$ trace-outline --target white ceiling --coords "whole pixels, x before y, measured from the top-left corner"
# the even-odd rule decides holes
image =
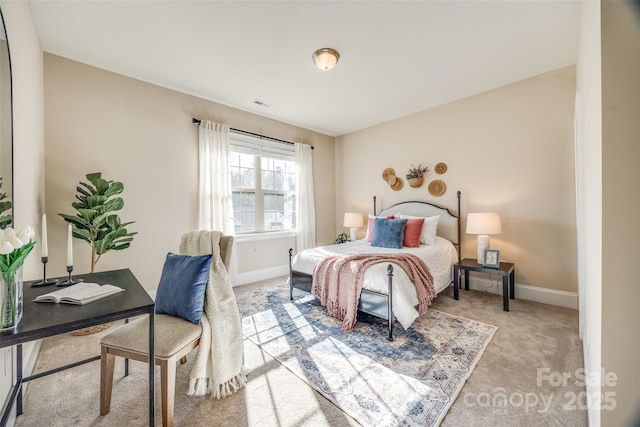
[[[576,58],[579,7],[576,1],[360,1],[354,2],[302,1],[256,2],[234,1],[30,1],[44,51],[240,109],[334,136],[348,133],[573,64]],[[340,52],[340,61],[332,71],[320,71],[311,60],[312,52],[321,47],[332,47]],[[254,105],[256,99],[272,104],[270,108]]]

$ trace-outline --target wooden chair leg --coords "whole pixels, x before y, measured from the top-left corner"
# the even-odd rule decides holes
[[[109,413],[112,393],[113,380],[115,361],[115,356],[108,353],[108,348],[102,345],[101,350],[101,357],[100,400],[100,414],[105,415]]]
[[[161,379],[162,412],[163,427],[173,427],[175,392],[176,366],[177,363],[175,358],[168,358],[170,359],[160,361]]]

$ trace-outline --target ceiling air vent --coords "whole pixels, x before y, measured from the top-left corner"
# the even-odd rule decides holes
[[[262,107],[267,108],[269,108],[273,105],[269,103],[258,99],[256,99],[252,102],[255,104]]]

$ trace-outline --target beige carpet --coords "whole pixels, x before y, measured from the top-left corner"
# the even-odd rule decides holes
[[[519,300],[511,300],[511,312],[503,312],[501,296],[473,291],[461,291],[461,300],[455,301],[448,294],[449,290],[439,296],[432,306],[438,310],[488,323],[500,327],[491,343],[442,423],[443,426],[536,426],[540,425],[587,426],[586,411],[572,408],[571,396],[585,392],[573,378],[575,370],[583,366],[577,311]],[[187,365],[179,365],[176,393],[175,422],[177,426],[347,426],[359,424],[249,341],[245,339],[245,360],[249,381],[246,389],[226,399],[217,401],[207,397],[186,397],[188,375],[193,357],[191,353]],[[25,414],[17,418],[16,426],[147,426],[147,370],[144,364],[131,362],[131,376],[124,378],[121,359],[116,367],[111,414],[99,416],[99,361],[30,382],[25,398]],[[110,330],[87,336],[64,335],[45,340],[36,366],[36,372],[99,354],[99,339]],[[550,373],[569,373],[571,377],[564,386],[552,387],[548,381],[539,381],[538,368]],[[280,279],[235,288],[236,292],[285,282]],[[161,425],[159,392],[156,397],[156,424]],[[156,386],[159,391],[159,371]]]

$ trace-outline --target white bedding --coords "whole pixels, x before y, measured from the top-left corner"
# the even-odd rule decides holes
[[[421,245],[417,248],[404,247],[400,249],[385,248],[372,246],[367,240],[359,240],[342,244],[319,247],[305,250],[295,255],[292,264],[295,271],[312,275],[315,265],[327,256],[340,255],[349,255],[365,253],[381,253],[385,254],[400,253],[409,253],[417,256],[424,260],[433,276],[435,292],[438,293],[447,288],[452,279],[452,266],[458,259],[457,251],[451,242],[437,235],[434,245]],[[406,330],[419,315],[416,309],[418,302],[416,291],[414,286],[402,268],[393,263],[393,312],[397,319]],[[387,294],[388,285],[387,280],[387,267],[390,263],[381,263],[368,268],[365,273],[363,288],[370,290]]]

